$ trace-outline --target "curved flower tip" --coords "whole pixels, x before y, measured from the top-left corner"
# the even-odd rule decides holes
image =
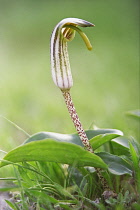
[[[68,53],[67,48],[67,42],[73,40],[76,31],[80,34],[86,45],[89,50],[93,49],[92,48],[92,47],[89,40],[85,34],[78,28],[78,26],[83,27],[92,27],[95,25],[85,20],[84,20],[76,18],[66,18],[59,22],[54,29],[52,33],[51,40],[51,63],[52,77],[55,84],[62,90],[68,90],[72,87],[73,83],[73,81],[70,66]]]

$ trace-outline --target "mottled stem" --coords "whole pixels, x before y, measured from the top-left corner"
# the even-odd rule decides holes
[[[86,149],[87,150],[93,153],[93,151],[88,139],[86,134],[83,128],[79,118],[78,116],[75,108],[71,97],[70,92],[69,90],[64,91],[63,89],[62,92],[62,93],[64,97],[65,101],[67,107],[72,120],[76,129],[83,144]]]
[[[64,97],[66,105],[72,120],[76,129],[83,144],[86,150],[87,150],[92,153],[94,153],[93,149],[92,148],[85,132],[83,128],[77,113],[75,108],[70,94],[70,90],[62,90],[62,93]],[[99,179],[101,183],[104,190],[104,194],[103,195],[105,194],[106,196],[106,192],[111,192],[107,182],[105,178],[101,175],[101,170],[100,168],[96,168],[96,171]]]

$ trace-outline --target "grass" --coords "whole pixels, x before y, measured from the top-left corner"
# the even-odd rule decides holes
[[[4,161],[11,160],[14,168],[15,174],[13,178],[2,179],[8,181],[13,181],[14,185],[0,189],[6,191],[13,190],[13,200],[12,202],[8,200],[7,202],[11,208],[16,210],[29,209],[75,209],[79,210],[86,209],[112,210],[123,209],[121,210],[130,209],[139,209],[140,204],[139,201],[139,187],[140,179],[138,167],[139,167],[139,149],[138,143],[133,140],[127,139],[127,143],[130,142],[130,146],[122,145],[123,139],[119,142],[117,138],[119,148],[120,156],[115,155],[115,149],[113,154],[109,155],[109,148],[106,152],[96,153],[98,155],[109,165],[109,172],[102,171],[108,182],[111,189],[115,192],[114,197],[110,196],[104,197],[101,196],[102,186],[97,176],[93,167],[79,167],[75,164],[65,165],[59,164],[59,160],[55,160],[55,162],[46,162],[46,157],[45,152],[43,155],[43,149],[41,155],[41,160],[30,162],[30,157],[26,153],[26,149],[31,147],[36,146],[36,153],[34,153],[39,159],[38,152],[39,147],[46,142],[44,141],[37,142],[34,135],[34,143],[28,143],[14,150],[5,156]],[[29,162],[16,163],[25,153]],[[115,146],[113,141],[111,141],[112,149],[117,147]],[[52,148],[57,151],[56,145],[57,141]],[[99,136],[98,136],[93,137],[97,140]],[[111,155],[115,160],[109,158]],[[63,150],[66,145],[62,145]],[[20,149],[20,154],[16,154]],[[54,158],[55,156],[51,157],[51,152],[50,154],[50,158]],[[74,148],[71,143],[69,146]],[[73,153],[71,153],[71,157],[73,157]],[[122,158],[121,161],[116,160]],[[112,165],[107,161],[111,161]],[[58,159],[59,159],[61,155],[60,153]],[[44,152],[45,150],[45,144],[44,146]],[[69,151],[66,148],[65,151]],[[124,155],[124,149],[126,150]],[[33,152],[29,154],[33,155]],[[13,152],[14,156],[11,156]],[[44,154],[44,160],[42,159]],[[9,162],[1,163],[4,164]]]

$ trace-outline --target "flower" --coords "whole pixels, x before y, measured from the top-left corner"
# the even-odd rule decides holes
[[[66,18],[59,22],[54,29],[52,33],[51,40],[51,47],[50,45],[51,51],[51,63],[52,77],[55,84],[62,90],[69,90],[73,85],[73,81],[70,66],[68,53],[67,48],[67,43],[68,41],[72,41],[75,35],[75,31],[76,31],[80,34],[84,41],[88,49],[91,51],[92,47],[87,37],[77,26],[86,27],[90,27],[95,25],[85,20],[84,20],[76,18]]]

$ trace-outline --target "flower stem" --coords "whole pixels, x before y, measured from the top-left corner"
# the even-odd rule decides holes
[[[72,120],[76,129],[83,144],[85,148],[89,151],[93,153],[93,151],[88,139],[86,134],[83,128],[77,113],[75,108],[71,97],[70,92],[69,90],[62,90],[62,93],[64,97],[65,101],[67,107]]]
[[[65,100],[66,105],[72,120],[76,129],[83,144],[86,150],[92,153],[94,153],[94,152],[91,146],[87,136],[83,128],[77,113],[75,108],[70,94],[70,90],[61,90],[64,98]],[[103,196],[105,197],[109,193],[110,193],[109,196],[112,195],[114,195],[114,192],[110,190],[110,189],[106,180],[102,175],[101,173],[101,169],[100,168],[96,168],[96,172],[99,179],[104,190]]]

